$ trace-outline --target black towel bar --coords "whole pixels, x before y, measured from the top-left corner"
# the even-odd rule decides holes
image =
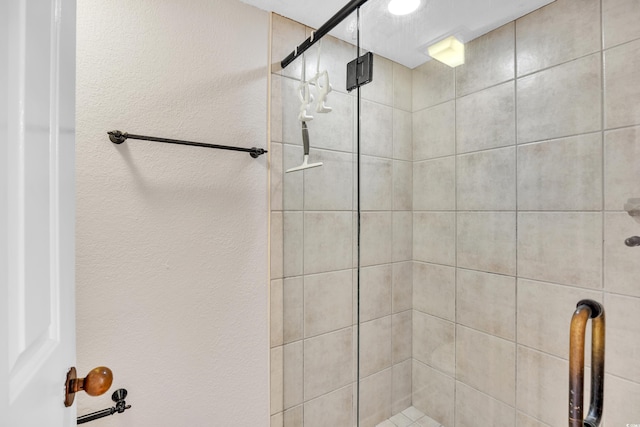
[[[264,149],[254,147],[250,148],[246,148],[230,146],[211,144],[189,141],[178,140],[165,138],[154,137],[141,135],[131,134],[117,130],[107,132],[109,136],[110,141],[116,144],[120,144],[129,139],[135,139],[183,145],[187,145],[194,146],[236,151],[248,152],[252,158],[257,158],[261,155],[267,153],[268,151]]]

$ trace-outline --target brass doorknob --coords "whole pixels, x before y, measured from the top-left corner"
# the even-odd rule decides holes
[[[76,368],[72,367],[67,374],[67,378],[65,384],[65,406],[68,407],[73,404],[76,392],[83,391],[92,396],[98,396],[103,394],[111,387],[113,380],[113,373],[109,368],[102,366],[90,371],[85,378],[77,378]]]

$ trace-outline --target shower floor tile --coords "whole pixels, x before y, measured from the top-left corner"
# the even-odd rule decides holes
[[[399,413],[377,425],[377,427],[444,427],[440,424],[412,406]]]

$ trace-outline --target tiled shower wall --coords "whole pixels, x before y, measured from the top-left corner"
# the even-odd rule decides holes
[[[467,64],[454,70],[433,61],[411,71],[376,56],[374,85],[363,89],[363,183],[362,356],[361,409],[363,425],[372,425],[412,404],[447,427],[481,425],[532,427],[566,424],[569,321],[577,300],[591,298],[604,302],[607,313],[607,355],[605,387],[605,427],[640,423],[640,321],[640,252],[623,244],[626,237],[640,234],[640,225],[622,210],[627,198],[640,198],[640,22],[640,3],[636,0],[558,0],[552,4],[467,44]],[[344,91],[344,64],[356,56],[353,46],[329,38],[323,47],[335,90],[329,98],[335,112],[310,122],[312,161],[325,161],[325,167],[283,177],[283,169],[299,164],[302,155],[297,121],[297,99],[290,98],[300,72],[299,62],[272,76],[272,320],[272,426],[335,426],[353,423],[355,400],[355,217],[354,98]],[[309,34],[305,27],[274,15],[273,58],[279,60]],[[316,63],[312,52],[307,64],[310,76]]]
[[[272,426],[338,427],[354,425],[357,400],[357,257],[356,128],[356,97],[345,90],[346,64],[357,56],[355,46],[327,36],[322,43],[321,69],[327,68],[334,89],[326,100],[333,112],[322,115],[310,109],[314,119],[308,123],[311,148],[310,162],[324,162],[322,167],[286,174],[284,170],[301,164],[303,155],[300,123],[297,118],[300,104],[297,94],[302,65],[299,59],[285,69],[272,73],[271,92],[271,296],[271,400]],[[377,56],[374,61],[376,77],[362,92],[361,223],[362,229],[360,321],[360,415],[361,426],[374,426],[411,405],[412,249],[412,103],[412,75],[411,70]],[[308,28],[273,14],[272,56],[274,63],[283,58],[310,33]],[[314,46],[306,56],[306,78],[315,75],[317,50]]]
[[[413,405],[447,427],[481,425],[533,427],[566,425],[568,398],[568,336],[570,319],[577,301],[587,297],[603,302],[607,316],[607,336],[604,426],[623,426],[640,422],[640,249],[625,247],[624,238],[640,234],[640,223],[622,210],[628,198],[640,198],[640,4],[635,0],[559,0],[467,44],[466,64],[453,70],[433,60],[413,70],[413,251],[414,263],[413,306]]]

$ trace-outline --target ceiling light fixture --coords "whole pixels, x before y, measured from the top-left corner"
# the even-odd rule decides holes
[[[451,36],[428,47],[428,52],[431,57],[453,68],[463,64],[465,61],[464,44],[458,40],[455,36]]]
[[[400,16],[409,14],[415,11],[420,5],[420,0],[391,0],[388,5],[388,9],[391,14]]]

